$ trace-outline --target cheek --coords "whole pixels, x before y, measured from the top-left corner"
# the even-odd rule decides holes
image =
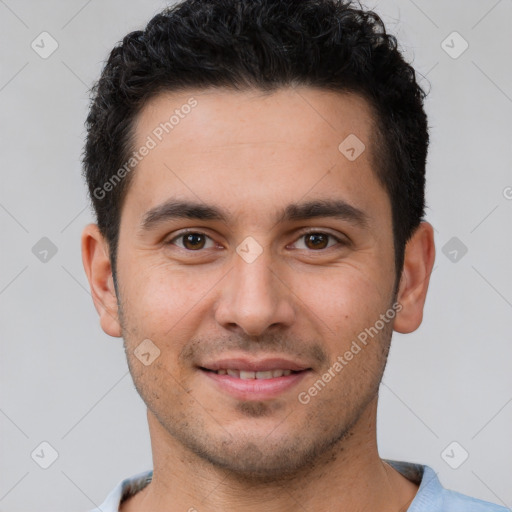
[[[295,293],[302,299],[301,303],[306,310],[307,316],[317,324],[316,328],[325,335],[325,340],[334,337],[338,340],[346,340],[350,337],[356,336],[360,332],[374,323],[388,308],[391,300],[392,286],[391,280],[376,272],[372,272],[367,268],[350,265],[344,265],[330,271],[322,276],[310,276],[306,279],[296,280]]]
[[[121,292],[124,326],[127,330],[128,337],[134,337],[143,339],[148,338],[152,340],[160,347],[166,350],[175,351],[192,336],[199,324],[198,317],[205,318],[208,300],[207,293],[218,281],[214,276],[205,276],[204,279],[191,275],[190,271],[180,271],[167,264],[149,265],[134,262],[133,266],[136,270],[131,273],[127,271],[121,276],[123,285]]]
[[[192,408],[194,405],[194,400],[187,385],[187,380],[173,364],[174,362],[164,350],[161,354],[150,366],[143,365],[132,353],[128,358],[130,371],[135,387],[144,401],[151,411],[165,423],[165,418],[177,414],[184,408]]]

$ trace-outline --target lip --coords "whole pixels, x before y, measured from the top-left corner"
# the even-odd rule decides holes
[[[246,401],[254,400],[261,401],[270,400],[276,398],[295,387],[307,375],[311,372],[310,368],[303,364],[282,358],[260,359],[260,360],[241,358],[229,358],[203,364],[199,368],[200,372],[213,383],[221,392],[226,393],[239,400]],[[221,369],[229,369],[247,371],[265,371],[277,369],[288,370],[294,372],[289,375],[267,379],[242,379],[228,375],[220,375],[214,372]]]
[[[200,367],[209,370],[215,371],[223,369],[228,369],[248,371],[265,371],[277,369],[296,371],[302,371],[310,368],[306,365],[288,359],[280,358],[252,359],[242,358],[227,358],[205,363],[200,365]]]

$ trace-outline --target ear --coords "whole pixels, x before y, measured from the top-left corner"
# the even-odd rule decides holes
[[[96,224],[90,224],[84,228],[81,239],[82,255],[82,259],[84,267],[91,289],[91,293],[95,307],[100,317],[100,324],[104,332],[109,335],[115,337],[121,337],[122,333],[121,327],[118,316],[118,305],[113,280],[112,272],[107,243]]]
[[[403,268],[398,290],[397,301],[403,308],[397,313],[394,324],[394,330],[401,333],[409,333],[415,331],[421,324],[423,317],[423,310],[431,274],[435,258],[435,250],[433,228],[428,222],[421,222],[411,238],[406,244]]]

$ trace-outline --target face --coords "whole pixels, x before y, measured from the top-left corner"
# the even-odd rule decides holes
[[[144,146],[150,137],[157,143],[138,164],[122,209],[117,264],[122,334],[133,379],[161,436],[206,460],[242,474],[266,476],[294,472],[337,445],[375,398],[385,365],[392,329],[395,275],[390,201],[374,172],[375,161],[372,143],[372,114],[366,102],[358,96],[303,87],[264,95],[260,92],[196,91],[161,95],[147,104],[137,119],[135,149]],[[161,127],[178,108],[180,115],[167,134]]]

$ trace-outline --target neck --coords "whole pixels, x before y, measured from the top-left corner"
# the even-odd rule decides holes
[[[154,415],[147,413],[152,440],[154,469],[152,482],[143,490],[123,504],[122,512],[160,512],[167,511],[212,512],[220,510],[231,512],[242,510],[246,512],[267,511],[291,512],[301,508],[309,511],[334,510],[378,510],[382,512],[405,512],[419,488],[381,460],[378,454],[376,439],[376,416],[377,400],[375,399],[366,409],[357,422],[343,439],[306,468],[290,476],[270,481],[245,478],[213,465],[193,454],[166,433]]]

